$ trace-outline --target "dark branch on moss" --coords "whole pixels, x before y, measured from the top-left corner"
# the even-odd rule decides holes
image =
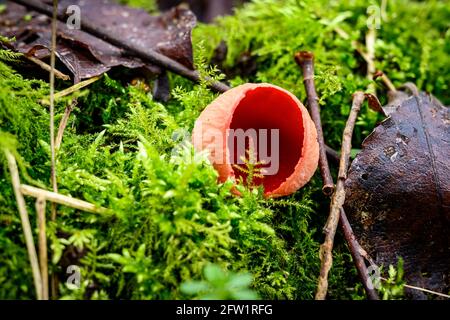
[[[200,74],[195,70],[191,70],[179,63],[149,48],[144,49],[136,47],[132,42],[126,39],[117,37],[103,30],[99,29],[88,20],[84,19],[81,22],[81,29],[86,32],[110,43],[111,44],[123,49],[130,54],[168,70],[198,83],[202,81],[206,81],[211,89],[218,92],[224,92],[228,90],[228,86],[220,82],[202,78]],[[22,5],[30,9],[51,17],[52,15],[52,8],[46,4],[32,0],[12,0],[12,2]],[[59,10],[58,15],[58,20],[65,21],[66,15],[63,11]]]
[[[314,82],[314,56],[311,52],[301,51],[295,55],[295,60],[302,69],[304,78],[304,83],[308,99],[308,107],[313,121],[316,127],[319,146],[319,164],[323,182],[323,187],[322,189],[325,195],[331,195],[334,189],[334,185],[331,174],[329,169],[322,127],[317,95]]]

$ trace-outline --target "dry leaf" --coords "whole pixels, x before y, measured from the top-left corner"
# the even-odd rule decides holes
[[[346,182],[346,201],[345,208],[357,236],[364,247],[379,265],[396,265],[397,257],[402,257],[405,262],[405,278],[410,284],[446,293],[450,287],[450,116],[449,109],[432,96],[417,90],[414,85],[408,85],[412,93],[398,92],[383,109],[388,116],[363,142],[362,150],[353,161]],[[421,291],[415,291],[415,298],[425,298]]]
[[[192,12],[182,7],[176,7],[159,16],[152,16],[142,10],[121,6],[110,1],[96,0],[85,1],[79,0],[60,0],[59,5],[60,10],[71,5],[78,5],[81,10],[81,19],[86,19],[97,24],[99,28],[115,35],[129,39],[138,47],[145,48],[150,48],[180,63],[193,70],[193,62],[191,38],[191,32],[196,23],[196,19]],[[130,68],[138,68],[143,67],[153,74],[160,74],[160,68],[143,62],[139,59],[125,54],[123,50],[80,30],[70,30],[65,23],[58,22],[58,41],[56,54],[62,63],[74,74],[75,82],[101,74],[116,66],[124,66]],[[13,43],[14,49],[25,54],[41,59],[49,58],[49,53],[51,34],[50,29],[51,19],[45,15],[29,12],[22,6],[9,2],[6,11],[0,15],[0,34],[9,37],[15,37],[17,41]],[[27,14],[31,14],[31,20],[25,19]]]

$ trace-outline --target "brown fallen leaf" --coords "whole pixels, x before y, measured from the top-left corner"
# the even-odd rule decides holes
[[[396,265],[398,257],[402,257],[404,261],[405,278],[409,284],[448,294],[450,287],[450,117],[449,108],[442,105],[436,98],[423,92],[419,93],[414,85],[408,84],[410,93],[399,91],[383,109],[388,117],[363,141],[362,150],[352,162],[346,182],[346,196],[345,209],[356,234],[363,246],[378,265]],[[420,291],[414,291],[413,298],[426,298]]]
[[[192,12],[182,7],[176,7],[159,16],[152,16],[143,10],[126,7],[107,0],[60,0],[59,9],[64,11],[69,5],[76,5],[80,7],[82,19],[88,19],[104,30],[131,40],[137,47],[150,48],[180,63],[193,70],[193,60],[191,38],[191,32],[196,23],[196,19]],[[58,22],[58,41],[56,54],[59,59],[74,75],[75,82],[101,74],[116,66],[124,66],[130,68],[143,68],[152,74],[159,74],[161,71],[159,67],[143,62],[138,58],[128,55],[121,49],[83,31],[69,29],[66,24]],[[7,37],[15,37],[17,41],[13,43],[13,49],[25,54],[41,59],[49,58],[49,53],[51,35],[50,28],[51,18],[34,12],[29,12],[22,6],[9,2],[6,10],[0,17],[0,34]],[[31,14],[31,19],[26,19],[27,14]]]

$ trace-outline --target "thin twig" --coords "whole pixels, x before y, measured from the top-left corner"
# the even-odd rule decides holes
[[[366,62],[368,65],[372,63],[373,63],[373,59],[371,59],[369,55],[364,51],[363,46],[357,41],[351,41],[351,44],[353,48],[357,51]],[[379,76],[386,86],[390,91],[396,91],[395,87],[390,79],[383,73],[381,71],[378,71],[374,73],[374,80],[378,77],[375,75],[379,72],[383,74]],[[347,32],[345,32],[342,28],[338,27],[335,27],[334,30],[340,37],[346,40],[348,40],[350,37]]]
[[[32,233],[31,225],[29,219],[28,213],[26,207],[25,201],[20,189],[20,179],[16,161],[13,155],[9,150],[5,150],[5,154],[7,159],[13,187],[20,216],[26,244],[28,254],[30,261],[37,298],[38,300],[42,300],[42,282],[38,259]]]
[[[366,287],[367,283],[367,269],[361,256],[360,252],[358,248],[361,248],[356,239],[351,228],[350,224],[344,222],[348,221],[344,211],[342,210],[340,215],[342,219],[341,220],[341,225],[346,240],[349,246],[354,262],[362,281],[365,286],[367,295],[369,299],[373,300],[377,300],[378,298],[377,294],[373,290],[369,290],[369,287]],[[340,158],[339,153],[325,144],[324,142],[321,146],[319,142],[319,147],[323,147],[327,156],[333,161],[339,164]],[[330,180],[328,183],[334,186],[333,180],[330,171],[329,166],[327,161],[322,168],[321,166],[321,172],[325,172],[321,175],[325,185],[325,178]],[[312,93],[311,100],[313,101],[317,101],[317,96],[314,92],[306,90],[309,97]],[[320,128],[318,131],[322,132],[321,124],[320,122],[318,128]],[[298,54],[296,56],[296,61],[300,64],[298,57],[297,59]],[[311,68],[308,72],[313,74],[313,70]],[[322,141],[323,139],[323,132],[322,134]],[[319,114],[319,120],[320,118],[320,112]],[[322,158],[324,156],[321,154]],[[319,140],[319,134],[318,137]]]
[[[86,32],[124,50],[130,54],[140,58],[145,61],[159,66],[162,68],[173,72],[198,83],[205,80],[208,83],[209,87],[218,92],[225,92],[230,88],[226,85],[217,81],[212,81],[209,77],[203,78],[197,71],[189,69],[180,63],[171,59],[166,56],[155,51],[150,48],[141,48],[136,46],[131,39],[120,37],[104,30],[88,19],[81,19],[81,29]],[[33,0],[10,0],[47,16],[52,16],[52,11],[50,7],[44,3]],[[65,11],[61,10],[58,15],[58,19],[65,22],[66,18]]]
[[[36,198],[43,197],[49,201],[55,203],[70,207],[76,209],[88,212],[102,214],[106,214],[110,212],[108,209],[101,207],[95,205],[88,202],[53,192],[31,186],[27,185],[21,185],[20,190],[23,195],[30,196]]]
[[[51,157],[51,179],[52,187],[54,192],[58,192],[57,183],[55,143],[54,128],[54,106],[55,80],[56,42],[57,22],[58,0],[53,0],[53,11],[52,24],[51,47],[51,59],[50,84],[50,135]],[[55,222],[56,216],[56,204],[52,203],[51,210],[51,220]]]
[[[48,273],[48,261],[47,250],[46,227],[46,199],[43,197],[39,197],[36,201],[36,210],[38,218],[39,240],[38,244],[39,248],[39,258],[41,274],[42,284],[42,296],[43,300],[49,300]]]
[[[58,151],[60,147],[62,142],[63,135],[69,119],[71,113],[73,109],[76,105],[78,100],[74,99],[73,99],[71,103],[67,106],[65,110],[59,126],[55,143],[55,147]]]
[[[325,145],[326,153],[328,160],[329,160],[335,164],[337,164],[338,166],[340,159],[340,154],[335,150],[327,145]]]
[[[322,127],[320,113],[320,109],[318,103],[318,97],[315,89],[314,80],[314,57],[313,53],[305,51],[301,51],[295,54],[295,59],[298,65],[302,68],[304,80],[304,85],[307,93],[308,105],[312,119],[316,127],[319,146],[319,164],[323,182],[323,189],[324,194],[329,195],[333,192],[334,186],[327,159]]]
[[[371,82],[368,87],[368,92],[375,94],[376,94],[376,89],[374,81],[374,75],[376,71],[375,60],[375,50],[376,34],[376,30],[374,27],[370,27],[366,35],[366,39],[367,63],[367,77]]]
[[[378,79],[376,78],[381,78],[384,83],[388,89],[389,91],[396,92],[397,90],[391,81],[381,70],[377,70],[374,75],[374,80]]]
[[[324,300],[326,296],[328,288],[328,274],[332,264],[332,252],[336,230],[339,220],[340,212],[345,200],[345,196],[344,183],[347,176],[347,172],[351,150],[351,140],[355,123],[360,109],[365,97],[363,92],[356,92],[353,97],[353,104],[343,134],[343,139],[338,177],[336,188],[331,201],[329,216],[324,228],[325,240],[320,249],[321,267],[319,278],[318,288],[316,294],[316,300]]]
[[[361,278],[363,286],[367,295],[370,300],[379,300],[378,294],[375,290],[366,265],[364,259],[363,255],[365,252],[357,241],[347,217],[343,208],[340,208],[340,212],[339,219],[342,226],[343,232],[351,253],[354,262],[360,278]]]
[[[345,40],[348,40],[349,38],[349,36],[347,32],[338,26],[335,26],[333,30],[342,38]]]
[[[82,89],[83,88],[99,80],[102,76],[96,76],[89,79],[80,82],[75,84],[72,86],[65,89],[54,94],[54,100],[56,101],[64,97]],[[49,100],[44,99],[40,102],[44,104],[49,104]]]
[[[63,135],[72,111],[75,106],[76,106],[77,102],[75,98],[70,105],[66,107],[64,114],[60,122],[55,142],[55,149],[58,150],[62,142]],[[78,83],[70,87],[59,92],[54,95],[54,99],[55,101],[63,97],[73,93],[99,80],[102,76],[97,76]],[[47,101],[43,100],[42,103],[47,103]]]
[[[54,192],[58,192],[57,182],[56,161],[56,157],[54,129],[54,104],[55,96],[54,80],[56,57],[56,50],[57,28],[57,20],[58,2],[57,0],[53,0],[53,10],[50,10],[52,19],[51,36],[51,54],[50,63],[51,67],[50,74],[50,132],[51,158],[51,179],[52,187]],[[56,300],[58,293],[58,288],[54,285],[57,280],[57,276],[53,273],[51,277],[52,285],[52,298]],[[57,208],[56,203],[51,203],[51,221],[56,221],[56,210]]]
[[[424,292],[435,295],[450,299],[450,295],[449,295],[442,293],[419,287],[406,284],[402,285],[406,288],[407,288]],[[388,279],[381,277],[380,278],[380,279],[386,282],[388,281]]]
[[[43,61],[31,56],[26,56],[25,54],[25,58],[39,66],[44,70],[50,73],[51,71],[51,66],[44,62]],[[67,75],[58,70],[55,69],[55,74],[56,78],[60,79],[65,81],[70,80],[70,76]]]
[[[155,100],[161,102],[166,103],[169,101],[170,97],[170,81],[168,75],[166,71],[163,71],[157,78],[154,82],[153,92],[153,96]]]

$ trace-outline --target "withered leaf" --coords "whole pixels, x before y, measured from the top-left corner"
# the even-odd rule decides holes
[[[418,91],[413,85],[408,85],[413,93],[398,92],[383,109],[388,116],[363,142],[362,150],[352,162],[346,182],[346,196],[345,209],[356,234],[363,246],[379,265],[396,265],[398,257],[402,257],[404,261],[405,278],[409,284],[445,293],[450,290],[450,114],[449,109],[432,96]],[[414,298],[426,298],[421,291],[410,291]]]
[[[69,5],[77,5],[80,9],[82,19],[88,19],[103,30],[132,41],[137,47],[150,48],[180,63],[193,70],[193,62],[191,38],[191,32],[196,23],[196,18],[192,12],[182,7],[176,7],[159,16],[152,16],[143,10],[126,7],[107,0],[59,0],[59,9],[64,11]],[[138,58],[127,55],[123,50],[83,31],[70,29],[65,23],[58,22],[58,40],[56,54],[58,58],[74,75],[75,82],[101,74],[116,66],[124,66],[130,68],[144,68],[152,74],[159,74],[161,70],[156,66],[143,62]],[[9,2],[6,10],[0,17],[0,34],[9,37],[15,37],[17,41],[13,45],[14,49],[25,54],[34,56],[40,59],[47,59],[50,53],[51,21],[49,17],[33,12],[29,12],[22,6]],[[25,19],[27,14],[31,14],[31,20]]]

